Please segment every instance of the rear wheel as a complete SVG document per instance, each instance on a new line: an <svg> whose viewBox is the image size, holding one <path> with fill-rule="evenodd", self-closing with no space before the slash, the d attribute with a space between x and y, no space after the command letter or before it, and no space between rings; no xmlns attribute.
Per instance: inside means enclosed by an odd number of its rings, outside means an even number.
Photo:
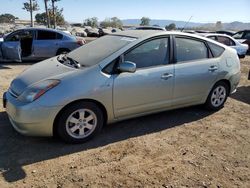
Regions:
<svg viewBox="0 0 250 188"><path fill-rule="evenodd" d="M71 143L82 143L90 139L98 133L101 129L103 125L104 121L103 114L101 110L95 103L89 102L80 102L74 104L70 106L60 114L60 115L57 127L57 132L61 139L62 139L66 142Z"/></svg>
<svg viewBox="0 0 250 188"><path fill-rule="evenodd" d="M221 109L226 101L229 94L229 88L228 84L222 81L217 83L216 83L210 92L205 104L206 108L210 110L217 110Z"/></svg>

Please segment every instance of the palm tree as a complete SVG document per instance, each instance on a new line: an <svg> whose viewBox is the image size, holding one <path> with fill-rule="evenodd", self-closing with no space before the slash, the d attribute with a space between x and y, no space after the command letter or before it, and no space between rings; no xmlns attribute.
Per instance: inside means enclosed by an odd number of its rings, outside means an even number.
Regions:
<svg viewBox="0 0 250 188"><path fill-rule="evenodd" d="M46 13L47 25L49 29L50 27L50 16L48 11L48 7L47 4L49 0L44 0L45 8Z"/></svg>
<svg viewBox="0 0 250 188"><path fill-rule="evenodd" d="M61 1L59 0L51 0L52 4L53 20L54 24L54 30L56 27L56 15L57 17L56 12L56 8L58 7L55 7L55 2Z"/></svg>
<svg viewBox="0 0 250 188"><path fill-rule="evenodd" d="M31 27L34 27L33 15L33 11L35 11L39 10L39 5L38 5L36 0L29 0L29 2L26 2L22 4L24 5L23 9L29 12L30 12L31 22Z"/></svg>

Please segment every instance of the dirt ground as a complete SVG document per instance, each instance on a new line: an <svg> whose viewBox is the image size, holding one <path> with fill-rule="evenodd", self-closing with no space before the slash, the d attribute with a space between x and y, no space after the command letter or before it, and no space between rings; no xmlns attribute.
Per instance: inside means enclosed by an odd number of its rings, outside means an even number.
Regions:
<svg viewBox="0 0 250 188"><path fill-rule="evenodd" d="M77 145L67 145L54 138L34 138L21 136L13 130L2 107L0 109L0 187L104 187L224 187L250 187L250 83L247 79L247 74L250 67L250 55L241 61L242 69L242 78L237 92L229 98L222 110L212 113L207 111L200 107L193 107L161 113L105 126L99 136L85 144ZM31 65L29 64L11 64L0 64L0 98L14 77Z"/></svg>

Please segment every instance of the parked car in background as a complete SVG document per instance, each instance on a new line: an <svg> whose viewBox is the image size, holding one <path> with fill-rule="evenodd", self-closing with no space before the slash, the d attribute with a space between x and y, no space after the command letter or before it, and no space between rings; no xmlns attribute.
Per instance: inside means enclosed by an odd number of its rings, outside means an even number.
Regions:
<svg viewBox="0 0 250 188"><path fill-rule="evenodd" d="M86 32L88 37L99 37L99 30L96 28L87 27L86 29L85 27L85 32Z"/></svg>
<svg viewBox="0 0 250 188"><path fill-rule="evenodd" d="M99 37L107 35L112 33L112 28L100 28L98 29L99 35Z"/></svg>
<svg viewBox="0 0 250 188"><path fill-rule="evenodd" d="M243 30L241 31L240 31L236 33L232 36L234 38L240 42L244 44L248 44L249 47L248 52L249 54L250 52L250 30Z"/></svg>
<svg viewBox="0 0 250 188"><path fill-rule="evenodd" d="M135 30L157 30L166 31L166 29L161 27L155 26L139 26L141 27L136 27Z"/></svg>
<svg viewBox="0 0 250 188"><path fill-rule="evenodd" d="M224 30L219 30L221 31L216 31L216 33L221 34L225 34L231 36L235 34L235 32L234 31Z"/></svg>
<svg viewBox="0 0 250 188"><path fill-rule="evenodd" d="M218 110L222 108L229 95L235 91L240 79L240 62L235 50L212 40L206 38L178 32L129 30L104 36L93 41L65 55L61 55L36 64L26 70L13 80L8 91L4 94L3 99L9 119L15 129L23 135L44 136L58 135L67 142L78 143L86 141L96 135L105 123L110 123L157 112L193 105L204 104L209 110Z"/></svg>
<svg viewBox="0 0 250 188"><path fill-rule="evenodd" d="M17 30L5 36L0 44L2 55L0 59L7 60L16 61L20 62L24 60L35 60L44 59L58 55L63 53L67 53L83 45L85 41L77 40L74 36L64 33L64 32L51 29L39 28L26 28L24 29Z"/></svg>
<svg viewBox="0 0 250 188"><path fill-rule="evenodd" d="M238 41L230 36L223 34L218 34L214 33L216 34L201 34L204 36L208 38L212 39L230 47L236 50L239 57L240 58L244 58L247 52L249 47L248 46L247 44L243 44Z"/></svg>

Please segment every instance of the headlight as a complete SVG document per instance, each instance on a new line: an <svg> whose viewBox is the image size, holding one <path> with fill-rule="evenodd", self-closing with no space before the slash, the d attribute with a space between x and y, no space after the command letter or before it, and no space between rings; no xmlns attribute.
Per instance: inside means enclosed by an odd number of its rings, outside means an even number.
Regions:
<svg viewBox="0 0 250 188"><path fill-rule="evenodd" d="M45 80L37 83L33 85L32 85L25 90L18 98L18 100L25 102L32 102L39 98L40 97L49 90L56 86L60 83L60 80L56 80L50 79L52 80Z"/></svg>

